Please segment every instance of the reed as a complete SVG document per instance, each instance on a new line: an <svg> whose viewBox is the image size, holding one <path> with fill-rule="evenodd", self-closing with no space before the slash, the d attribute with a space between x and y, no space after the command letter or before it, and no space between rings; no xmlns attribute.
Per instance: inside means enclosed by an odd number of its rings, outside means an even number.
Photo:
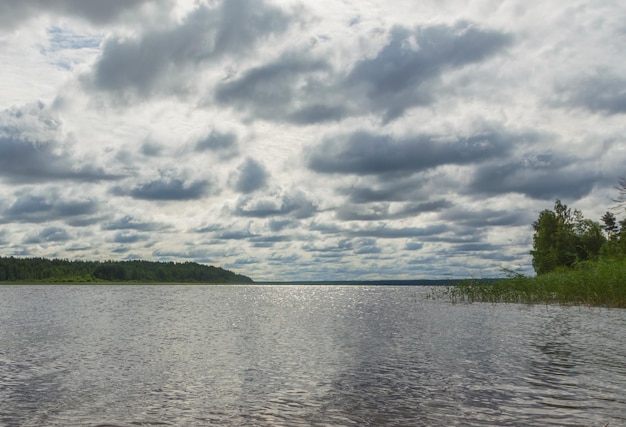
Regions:
<svg viewBox="0 0 626 427"><path fill-rule="evenodd" d="M539 304L547 303L564 304L576 304L592 306L617 307L626 308L626 258L601 260L596 262L583 262L570 269L565 269L533 277L527 277L519 275L512 275L507 278L487 281L483 280L463 281L455 286L448 288L446 294L453 302L497 302Z"/></svg>

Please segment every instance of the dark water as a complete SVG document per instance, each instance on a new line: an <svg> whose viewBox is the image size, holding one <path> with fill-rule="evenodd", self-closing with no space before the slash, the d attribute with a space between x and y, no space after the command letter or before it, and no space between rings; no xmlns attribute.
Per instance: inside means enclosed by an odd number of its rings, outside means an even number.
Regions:
<svg viewBox="0 0 626 427"><path fill-rule="evenodd" d="M303 286L0 286L0 426L154 426L158 425L337 426L492 426L501 425L524 426L626 426L626 310L488 304L456 305L424 298L429 289L419 287Z"/></svg>

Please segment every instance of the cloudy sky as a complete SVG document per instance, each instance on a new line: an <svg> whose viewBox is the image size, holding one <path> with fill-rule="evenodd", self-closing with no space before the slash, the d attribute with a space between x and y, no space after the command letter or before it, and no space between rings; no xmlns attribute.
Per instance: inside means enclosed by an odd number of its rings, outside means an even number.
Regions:
<svg viewBox="0 0 626 427"><path fill-rule="evenodd" d="M303 2L287 0L0 0L0 255L125 260L193 261L221 266L259 280L307 280L449 278L499 275L501 267L531 272L532 221L558 198L596 221L612 204L618 177L626 175L626 10L624 0L539 2L516 0L356 0Z"/></svg>

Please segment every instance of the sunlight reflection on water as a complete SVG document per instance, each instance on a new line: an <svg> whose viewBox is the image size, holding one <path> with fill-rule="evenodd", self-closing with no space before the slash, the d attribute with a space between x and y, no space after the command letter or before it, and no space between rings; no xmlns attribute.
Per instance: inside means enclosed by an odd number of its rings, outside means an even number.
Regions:
<svg viewBox="0 0 626 427"><path fill-rule="evenodd" d="M5 286L0 288L0 426L101 425L304 425L528 425L626 425L626 310L487 304L457 305L427 299L428 288L347 286Z"/></svg>

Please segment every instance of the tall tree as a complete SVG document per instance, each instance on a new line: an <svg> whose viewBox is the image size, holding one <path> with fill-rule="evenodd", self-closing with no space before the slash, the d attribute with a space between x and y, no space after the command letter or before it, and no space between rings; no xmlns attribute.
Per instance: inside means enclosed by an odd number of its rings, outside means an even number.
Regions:
<svg viewBox="0 0 626 427"><path fill-rule="evenodd" d="M607 211L601 218L601 219L604 224L604 230L606 231L608 240L612 240L613 238L617 238L619 229L617 223L617 219L613 213Z"/></svg>

